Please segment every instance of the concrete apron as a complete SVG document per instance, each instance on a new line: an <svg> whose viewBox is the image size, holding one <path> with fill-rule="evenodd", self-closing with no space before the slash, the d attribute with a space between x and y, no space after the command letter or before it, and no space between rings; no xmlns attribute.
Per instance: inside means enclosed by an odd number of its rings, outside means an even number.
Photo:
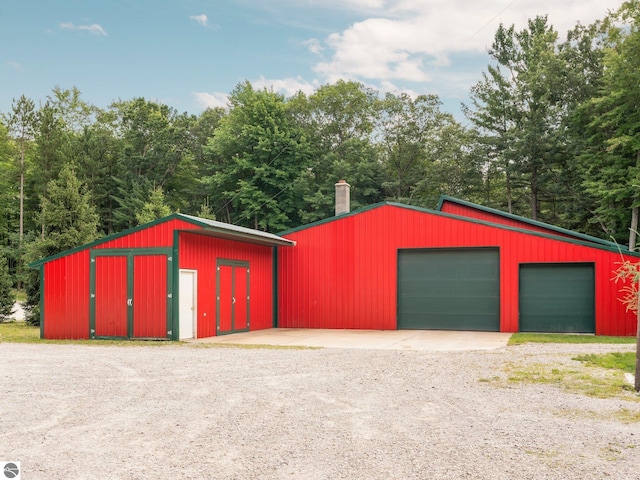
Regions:
<svg viewBox="0 0 640 480"><path fill-rule="evenodd" d="M430 351L437 352L499 349L505 347L511 335L510 333L458 331L418 330L390 330L386 331L374 330L318 329L299 329L274 328L270 329L224 335L186 341L204 343L237 344L340 348Z"/></svg>

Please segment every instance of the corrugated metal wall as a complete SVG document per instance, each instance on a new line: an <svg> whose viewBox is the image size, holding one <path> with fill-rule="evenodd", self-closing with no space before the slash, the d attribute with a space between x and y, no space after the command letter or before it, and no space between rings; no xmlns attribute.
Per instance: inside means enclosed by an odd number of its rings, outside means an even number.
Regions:
<svg viewBox="0 0 640 480"><path fill-rule="evenodd" d="M273 317L273 260L271 247L252 244L181 232L179 240L179 268L197 270L198 274L197 296L198 300L197 311L197 334L198 338L216 336L216 259L222 259L248 262L250 266L250 330L264 329L272 327ZM282 250L288 250L285 246Z"/></svg>
<svg viewBox="0 0 640 480"><path fill-rule="evenodd" d="M51 339L85 339L89 337L89 250L84 250L71 255L56 259L44 264L44 308L42 313L45 320L44 325L44 337Z"/></svg>
<svg viewBox="0 0 640 480"><path fill-rule="evenodd" d="M441 210L443 212L462 216L495 223L542 233L577 239L577 237L550 229L524 222L511 218L495 214L478 209L472 207L451 202L445 200L442 205Z"/></svg>
<svg viewBox="0 0 640 480"><path fill-rule="evenodd" d="M452 218L442 215L389 205L382 206L340 218L283 235L297 243L295 248L280 248L278 258L279 326L293 328L334 328L395 329L397 312L397 251L401 248L460 247L498 247L500 251L500 331L513 332L518 331L518 273L520 264L530 262L595 262L596 333L600 335L635 335L636 322L634 314L625 312L624 307L618 300L620 285L610 281L621 257L618 253L535 235Z"/></svg>
<svg viewBox="0 0 640 480"><path fill-rule="evenodd" d="M89 324L90 308L89 304L90 288L90 249L85 249L48 262L44 264L44 307L43 311L44 325L44 337L51 339L89 339ZM110 240L94 247L95 249L171 247L173 243L173 230L178 229L193 229L198 227L177 218L169 221ZM161 338L167 333L163 332Z"/></svg>

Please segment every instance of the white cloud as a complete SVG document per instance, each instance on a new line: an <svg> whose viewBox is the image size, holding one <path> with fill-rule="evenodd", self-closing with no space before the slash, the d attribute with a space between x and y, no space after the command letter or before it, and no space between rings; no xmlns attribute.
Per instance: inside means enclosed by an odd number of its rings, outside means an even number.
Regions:
<svg viewBox="0 0 640 480"><path fill-rule="evenodd" d="M318 55L320 55L324 49L324 48L321 43L318 39L313 38L305 41L304 40L303 45L312 53Z"/></svg>
<svg viewBox="0 0 640 480"><path fill-rule="evenodd" d="M318 63L313 69L326 80L332 82L339 78L403 82L428 82L433 74L433 69L450 66L450 54L458 53L484 54L491 45L495 31L500 23L508 25L515 24L517 29L525 28L527 19L540 15L548 14L549 22L562 36L579 21L586 25L604 16L608 10L618 8L623 0L539 0L535 2L514 2L508 3L504 0L488 0L481 2L474 0L389 0L385 2L372 0L345 0L345 8L377 9L374 15L354 23L342 31L330 34L324 41L325 49L333 53L329 60ZM308 48L313 52L319 52L322 46L309 39ZM333 9L338 7L332 2Z"/></svg>
<svg viewBox="0 0 640 480"><path fill-rule="evenodd" d="M60 23L59 27L64 30L71 30L86 31L92 34L106 37L107 33L102 26L98 24L82 25L75 25L71 22L67 22L65 23Z"/></svg>
<svg viewBox="0 0 640 480"><path fill-rule="evenodd" d="M189 18L199 24L203 26L208 26L208 17L207 15L203 13L203 14L191 16Z"/></svg>
<svg viewBox="0 0 640 480"><path fill-rule="evenodd" d="M11 61L7 61L6 64L9 67L18 71L23 71L23 65L17 62Z"/></svg>
<svg viewBox="0 0 640 480"><path fill-rule="evenodd" d="M195 98L198 105L203 109L220 107L227 108L228 106L228 95L224 93L220 92L209 93L207 92L192 92L192 94Z"/></svg>
<svg viewBox="0 0 640 480"><path fill-rule="evenodd" d="M308 82L300 77L280 79L267 79L261 76L259 79L251 82L253 87L259 89L265 88L269 89L270 88L287 96L292 96L301 91L306 94L311 94L319 85L315 82Z"/></svg>

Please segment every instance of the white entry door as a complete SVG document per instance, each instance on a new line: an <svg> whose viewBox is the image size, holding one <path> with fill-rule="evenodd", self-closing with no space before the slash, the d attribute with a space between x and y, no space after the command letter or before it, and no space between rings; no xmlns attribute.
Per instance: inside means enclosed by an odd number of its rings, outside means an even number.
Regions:
<svg viewBox="0 0 640 480"><path fill-rule="evenodd" d="M179 339L197 338L197 271L193 270L180 270L179 275Z"/></svg>

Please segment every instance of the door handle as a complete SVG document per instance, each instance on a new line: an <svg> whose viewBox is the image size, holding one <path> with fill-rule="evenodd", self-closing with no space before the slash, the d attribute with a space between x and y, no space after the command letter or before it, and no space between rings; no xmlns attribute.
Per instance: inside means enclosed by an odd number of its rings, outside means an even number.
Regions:
<svg viewBox="0 0 640 480"><path fill-rule="evenodd" d="M232 297L232 304L235 304L236 302L236 301L235 297Z"/></svg>
<svg viewBox="0 0 640 480"><path fill-rule="evenodd" d="M130 298L128 299L127 300L127 306L131 307L132 305L132 299Z"/></svg>

